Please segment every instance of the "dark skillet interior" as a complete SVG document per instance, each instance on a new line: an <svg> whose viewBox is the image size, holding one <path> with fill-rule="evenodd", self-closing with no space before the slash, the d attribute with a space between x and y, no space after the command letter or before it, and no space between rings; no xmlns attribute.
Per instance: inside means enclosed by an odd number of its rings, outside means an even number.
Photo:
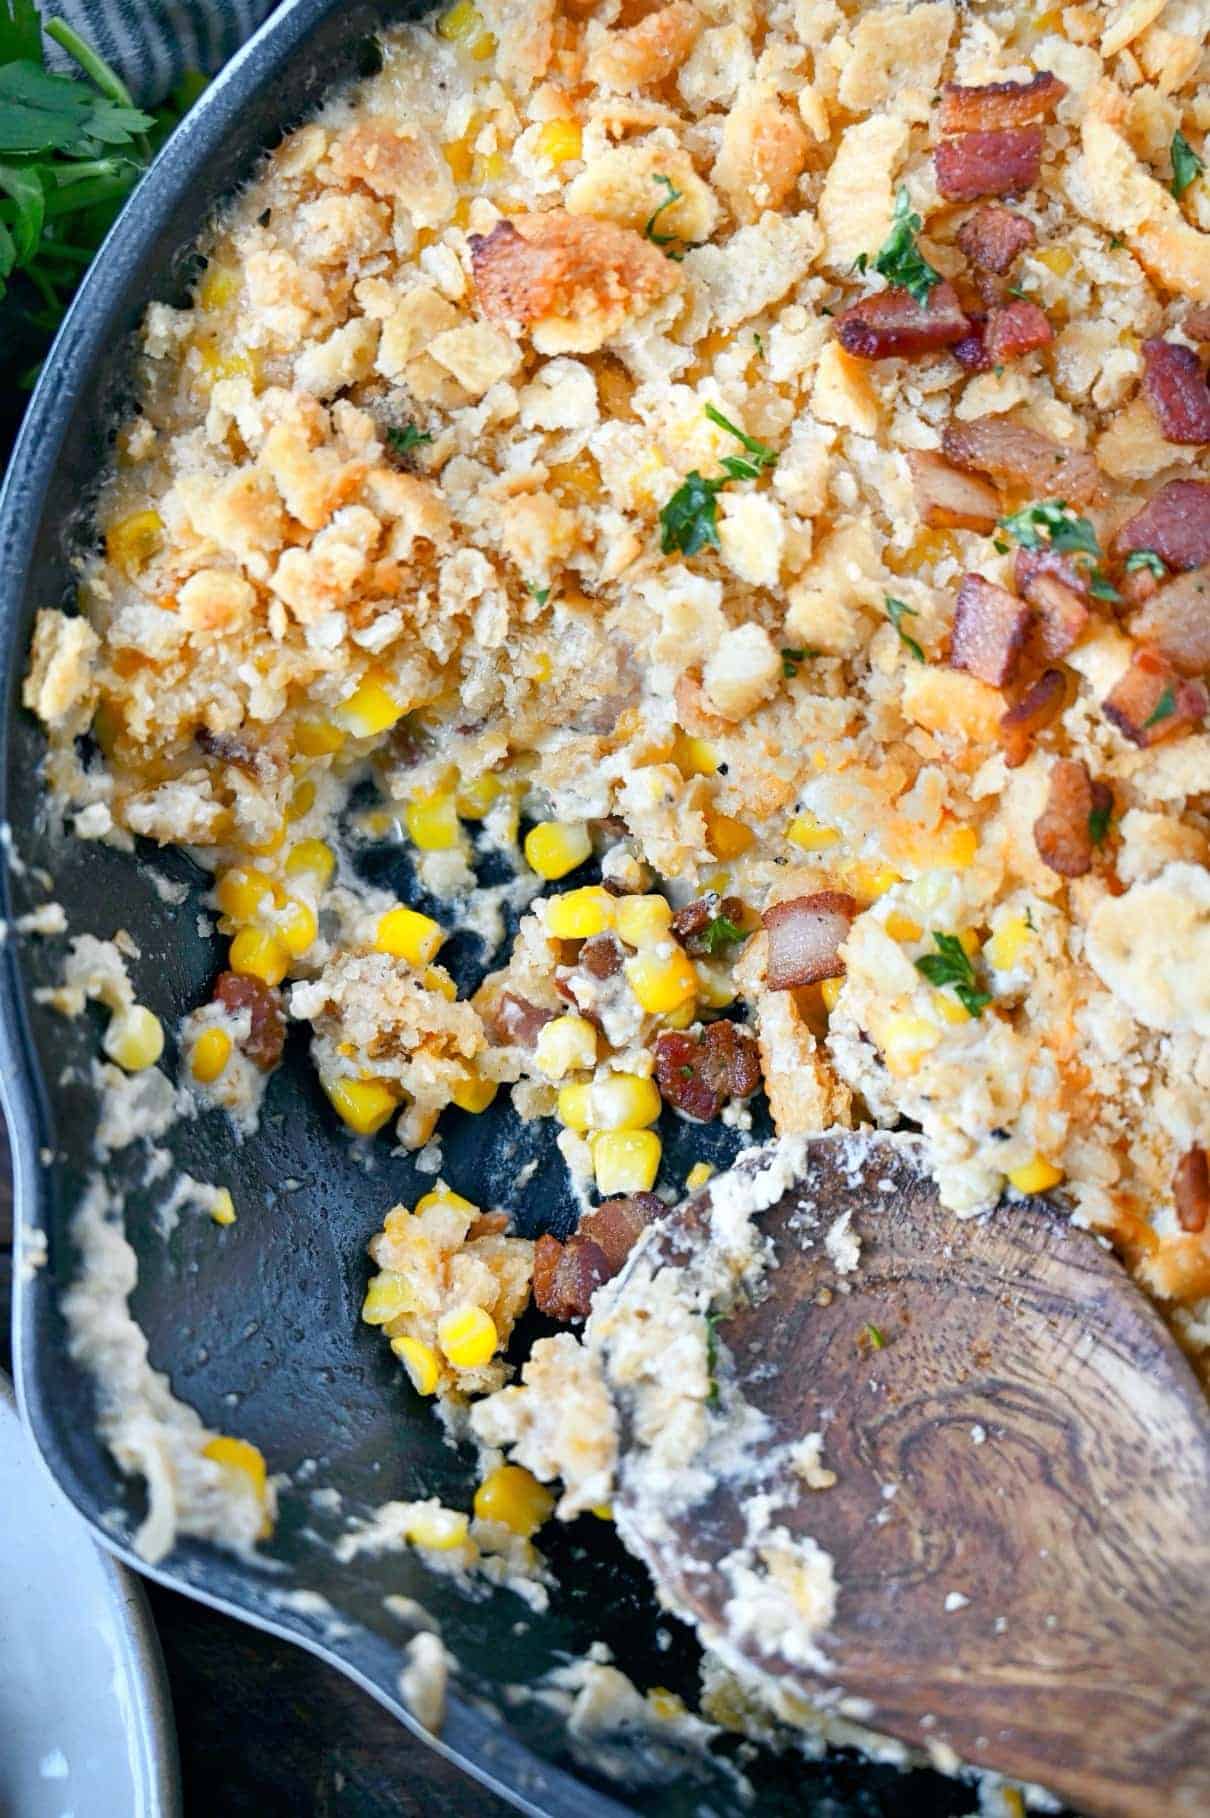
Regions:
<svg viewBox="0 0 1210 1818"><path fill-rule="evenodd" d="M134 1309L149 1338L151 1357L210 1426L249 1436L292 1481L264 1571L194 1541L180 1545L159 1575L170 1583L301 1640L349 1671L394 1708L403 1625L381 1607L387 1591L417 1596L437 1617L461 1668L443 1739L471 1770L528 1808L562 1816L640 1810L674 1815L736 1810L734 1783L669 1754L646 1785L604 1783L571 1757L560 1723L544 1706L501 1696L602 1640L636 1682L695 1694L698 1656L689 1634L659 1613L644 1576L605 1524L590 1517L541 1538L561 1581L546 1615L535 1616L507 1590L471 1603L405 1555L338 1566L321 1540L340 1523L309 1499L316 1486L337 1486L352 1513L394 1497L434 1496L466 1508L473 1486L468 1459L449 1448L379 1338L357 1318L368 1271L364 1245L387 1207L431 1185L380 1143L360 1151L344 1139L319 1091L297 1030L269 1090L259 1135L240 1146L217 1115L179 1126L168 1139L179 1168L232 1189L240 1217L229 1230L187 1213L166 1243L152 1221L164 1189L139 1185L147 1160L139 1144L115 1158L109 1176L128 1196L128 1231L140 1259ZM64 840L47 825L38 771L42 738L17 702L33 611L71 596L70 555L124 395L128 338L149 299L182 302L192 269L189 249L207 212L239 184L259 155L337 83L375 67L374 29L419 7L298 0L238 59L171 143L117 227L65 326L29 415L0 516L7 743L5 814L25 870L12 869L5 912L15 916L51 895L65 906L72 933L130 931L142 952L132 971L138 993L169 1026L205 995L221 962L220 941L198 931L200 876L181 853L143 850L136 857ZM94 1433L91 1383L67 1357L58 1297L76 1267L68 1226L88 1169L97 1105L87 1081L101 1026L91 1015L73 1024L32 1003L32 989L59 979L64 943L11 937L3 954L5 1088L23 1225L47 1232L50 1261L20 1290L15 1351L27 1415L56 1478L110 1542L125 1550L141 1515L141 1493L120 1477ZM496 1107L479 1120L452 1112L443 1121L446 1178L477 1203L512 1207L525 1234L564 1229L571 1214L549 1128L535 1135ZM763 1813L892 1814L920 1818L969 1810L971 1790L926 1773L910 1777L841 1756L818 1763L763 1755L745 1763ZM703 1155L725 1165L735 1140L673 1122L664 1132L672 1179ZM365 853L365 872L417 901L403 847ZM326 1596L344 1632L274 1600L300 1588ZM447 949L465 986L491 958L465 936ZM189 885L189 899L170 907L156 890L153 874ZM537 1153L540 1169L522 1192L514 1185L522 1163ZM522 1352L540 1327L536 1319L519 1334Z"/></svg>

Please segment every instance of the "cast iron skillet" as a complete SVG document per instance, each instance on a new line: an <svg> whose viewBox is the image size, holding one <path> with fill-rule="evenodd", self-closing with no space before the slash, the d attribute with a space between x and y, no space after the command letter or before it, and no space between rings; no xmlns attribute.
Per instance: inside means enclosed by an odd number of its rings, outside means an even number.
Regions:
<svg viewBox="0 0 1210 1818"><path fill-rule="evenodd" d="M689 1634L660 1613L641 1568L622 1552L607 1525L589 1517L542 1537L561 1582L540 1618L506 1590L472 1603L408 1556L337 1566L322 1540L342 1524L312 1491L334 1485L352 1514L391 1498L433 1495L465 1508L472 1485L468 1459L449 1447L378 1337L357 1320L367 1274L365 1244L387 1207L431 1185L381 1142L360 1152L336 1128L295 1033L269 1089L260 1133L241 1147L220 1115L179 1126L168 1139L179 1168L232 1189L240 1217L227 1231L188 1215L165 1241L152 1223L159 1190L140 1185L147 1158L135 1146L108 1163L108 1176L124 1193L141 1275L133 1303L155 1362L210 1426L249 1436L292 1481L264 1567L254 1569L207 1545L186 1540L152 1576L257 1625L295 1639L347 1673L411 1725L396 1686L406 1626L382 1608L387 1591L414 1596L435 1614L460 1667L439 1747L526 1812L594 1818L656 1808L669 1818L737 1809L734 1781L673 1751L608 1781L578 1754L550 1707L511 1692L601 1640L643 1689L657 1683L693 1695L697 1656ZM425 10L384 0L294 0L245 48L177 132L117 224L63 326L27 416L0 507L4 752L2 812L17 856L4 882L3 913L10 919L51 895L65 906L72 933L130 931L142 952L132 969L138 993L169 1026L205 995L222 959L218 939L199 930L200 875L182 854L143 848L134 856L62 839L44 810L40 734L18 699L33 612L72 597L71 551L87 533L86 510L128 387L129 337L149 300L182 301L193 269L189 249L206 214L247 176L257 157L338 82L376 67L375 31L386 21ZM91 1162L97 1104L87 1079L101 1027L91 1015L71 1024L33 1002L33 990L60 977L64 943L10 937L0 957L2 1091L14 1156L20 1244L32 1256L34 1230L47 1234L48 1263L18 1279L14 1354L24 1414L55 1478L118 1556L146 1571L130 1549L143 1501L94 1436L92 1383L67 1356L58 1296L77 1266L68 1228ZM479 1204L512 1206L525 1233L566 1230L572 1213L548 1131L534 1135L497 1108L481 1119L446 1113L445 1176ZM903 1780L891 1769L837 1756L818 1763L768 1755L747 1763L762 1813L941 1815L970 1809L970 1791L926 1773ZM702 1156L725 1165L735 1140L670 1122L664 1133L674 1179ZM403 847L365 853L365 873L418 900ZM464 984L487 964L474 939L457 937L447 950ZM156 873L190 891L175 907L154 887ZM318 1592L332 1608L321 1613L282 1597ZM539 1164L524 1189L516 1181L525 1160Z"/></svg>

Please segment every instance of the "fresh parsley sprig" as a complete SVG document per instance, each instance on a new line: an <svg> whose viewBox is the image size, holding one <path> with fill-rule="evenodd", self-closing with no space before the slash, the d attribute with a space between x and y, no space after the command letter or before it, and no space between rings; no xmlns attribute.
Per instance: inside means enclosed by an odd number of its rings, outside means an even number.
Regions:
<svg viewBox="0 0 1210 1818"><path fill-rule="evenodd" d="M1116 602L1121 596L1105 576L1100 566L1102 553L1095 530L1089 520L1076 514L1063 500L1032 504L998 520L998 525L1012 536L1021 547L1029 551L1049 550L1069 556L1089 569L1089 591L1095 598Z"/></svg>
<svg viewBox="0 0 1210 1818"><path fill-rule="evenodd" d="M765 470L776 466L778 453L737 427L710 403L704 409L708 419L732 435L742 444L750 458L729 455L721 457L724 473L714 477L704 477L698 469L692 469L659 513L662 553L669 554L675 551L691 556L709 544L718 547L716 495L732 480L755 480Z"/></svg>
<svg viewBox="0 0 1210 1818"><path fill-rule="evenodd" d="M933 938L938 951L915 959L915 967L929 983L939 989L952 984L956 996L971 1017L978 1017L983 1009L991 1000L991 994L978 988L970 957L957 936L933 930Z"/></svg>
<svg viewBox="0 0 1210 1818"><path fill-rule="evenodd" d="M732 945L746 941L748 937L745 931L724 914L719 914L712 918L703 931L701 937L702 944L708 954L715 955Z"/></svg>
<svg viewBox="0 0 1210 1818"><path fill-rule="evenodd" d="M897 189L890 234L873 261L873 269L887 279L888 283L906 289L919 304L926 304L933 288L942 281L940 273L925 260L915 241L923 226L922 218L911 209L906 185ZM870 262L866 254L857 259L857 269L864 273Z"/></svg>
<svg viewBox="0 0 1210 1818"><path fill-rule="evenodd" d="M684 247L677 235L664 233L657 230L656 224L665 211L683 199L683 192L676 189L672 181L666 174L653 173L653 182L667 191L665 196L649 217L644 228L644 236L654 244L664 250L667 257L678 263L684 259Z"/></svg>
<svg viewBox="0 0 1210 1818"><path fill-rule="evenodd" d="M923 648L904 628L902 622L904 616L912 617L919 616L917 609L912 608L903 601L888 595L884 596L886 612L902 643L917 661L923 663L927 660Z"/></svg>
<svg viewBox="0 0 1210 1818"><path fill-rule="evenodd" d="M1205 169L1204 161L1193 149L1182 133L1178 129L1173 136L1170 148L1170 157L1173 171L1171 191L1178 200Z"/></svg>
<svg viewBox="0 0 1210 1818"><path fill-rule="evenodd" d="M1143 729L1146 730L1172 716L1176 710L1176 699L1173 686L1170 682L1165 687L1159 698L1154 709L1143 722Z"/></svg>
<svg viewBox="0 0 1210 1818"><path fill-rule="evenodd" d="M407 421L403 425L388 428L386 432L386 440L390 452L399 457L409 456L416 448L432 442L433 437L431 432L419 430L413 422Z"/></svg>
<svg viewBox="0 0 1210 1818"><path fill-rule="evenodd" d="M1157 552L1149 548L1143 548L1131 552L1126 558L1125 567L1128 574L1145 570L1162 580L1167 572L1164 562Z"/></svg>

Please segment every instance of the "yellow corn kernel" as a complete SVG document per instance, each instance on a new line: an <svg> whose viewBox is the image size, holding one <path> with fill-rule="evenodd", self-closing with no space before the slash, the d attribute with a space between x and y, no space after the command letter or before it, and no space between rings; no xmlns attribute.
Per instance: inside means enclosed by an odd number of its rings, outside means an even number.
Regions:
<svg viewBox="0 0 1210 1818"><path fill-rule="evenodd" d="M735 1000L737 994L726 967L700 960L695 963L698 1000L706 1007L712 1009L723 1009L729 1007Z"/></svg>
<svg viewBox="0 0 1210 1818"><path fill-rule="evenodd" d="M457 814L462 818L476 821L484 819L503 791L503 784L494 773L485 772L468 784L459 788L456 797Z"/></svg>
<svg viewBox="0 0 1210 1818"><path fill-rule="evenodd" d="M622 940L631 947L643 948L662 944L669 939L672 917L671 905L661 895L650 894L625 896L616 900L614 910L615 927Z"/></svg>
<svg viewBox="0 0 1210 1818"><path fill-rule="evenodd" d="M251 348L243 350L225 349L216 339L204 339L195 343L200 368L205 380L212 384L220 380L247 376L258 389L263 376L263 357L259 349Z"/></svg>
<svg viewBox="0 0 1210 1818"><path fill-rule="evenodd" d="M1037 252L1033 255L1055 275L1061 278L1067 276L1075 262L1074 256L1068 248L1061 246L1051 246Z"/></svg>
<svg viewBox="0 0 1210 1818"><path fill-rule="evenodd" d="M888 865L864 859L855 859L842 868L843 880L848 891L864 906L876 901L898 883L902 881L901 874Z"/></svg>
<svg viewBox="0 0 1210 1818"><path fill-rule="evenodd" d="M111 1017L102 1041L102 1046L106 1054L127 1072L138 1072L155 1065L163 1053L165 1037L162 1025L156 1015L146 1006L135 1004Z"/></svg>
<svg viewBox="0 0 1210 1818"><path fill-rule="evenodd" d="M519 1535L529 1538L548 1520L554 1509L555 1496L529 1471L518 1465L502 1465L489 1473L476 1489L473 1501L474 1514L479 1520L500 1522Z"/></svg>
<svg viewBox="0 0 1210 1818"><path fill-rule="evenodd" d="M970 928L958 931L957 937L961 946L968 956L972 959L978 956L981 946L980 938L975 930Z"/></svg>
<svg viewBox="0 0 1210 1818"><path fill-rule="evenodd" d="M671 755L672 761L686 778L693 776L708 776L717 774L720 760L714 747L706 740L689 735L678 729L675 735Z"/></svg>
<svg viewBox="0 0 1210 1818"><path fill-rule="evenodd" d="M935 864L941 867L956 869L965 869L973 863L978 850L978 837L974 828L964 824L954 824L941 830Z"/></svg>
<svg viewBox="0 0 1210 1818"><path fill-rule="evenodd" d="M343 729L327 721L300 721L295 725L294 742L297 750L304 756L317 757L334 754L343 747L347 735Z"/></svg>
<svg viewBox="0 0 1210 1818"><path fill-rule="evenodd" d="M403 1363L413 1387L421 1396L430 1396L437 1390L440 1374L440 1362L436 1351L429 1345L411 1336L402 1335L390 1340L392 1353Z"/></svg>
<svg viewBox="0 0 1210 1818"><path fill-rule="evenodd" d="M203 1454L233 1476L244 1481L251 1489L260 1503L266 1506L259 1537L266 1538L272 1526L267 1507L268 1488L266 1462L259 1448L248 1441L228 1435L217 1435L203 1447Z"/></svg>
<svg viewBox="0 0 1210 1818"><path fill-rule="evenodd" d="M144 567L162 546L164 524L158 513L153 510L145 510L126 516L110 527L106 534L106 552L110 561L130 575Z"/></svg>
<svg viewBox="0 0 1210 1818"><path fill-rule="evenodd" d="M570 1072L594 1068L597 1057L597 1034L593 1025L581 1016L569 1014L552 1019L540 1029L534 1047L534 1061L539 1071L552 1080L562 1079Z"/></svg>
<svg viewBox="0 0 1210 1818"><path fill-rule="evenodd" d="M490 1314L481 1307L468 1303L449 1311L439 1321L437 1331L438 1344L448 1361L457 1369L475 1369L488 1363L497 1349L499 1338L497 1327Z"/></svg>
<svg viewBox="0 0 1210 1818"><path fill-rule="evenodd" d="M312 779L304 778L295 787L285 810L285 817L288 822L293 822L305 817L314 806L316 798L316 786Z"/></svg>
<svg viewBox="0 0 1210 1818"><path fill-rule="evenodd" d="M827 978L821 982L820 990L823 1003L829 1014L834 1010L839 999L844 983L844 977Z"/></svg>
<svg viewBox="0 0 1210 1818"><path fill-rule="evenodd" d="M396 1110L398 1102L396 1094L385 1081L370 1079L337 1078L321 1081L328 1098L346 1125L360 1135L372 1135L384 1125Z"/></svg>
<svg viewBox="0 0 1210 1818"><path fill-rule="evenodd" d="M493 33L485 31L471 44L470 55L475 62L483 62L489 60L494 54L497 48L497 39ZM500 168L490 170L485 174L493 179L500 176L503 170L503 159L496 153L484 162L491 164L499 164Z"/></svg>
<svg viewBox="0 0 1210 1818"><path fill-rule="evenodd" d="M230 1226L236 1222L236 1213L233 1198L228 1188L221 1188L216 1190L215 1198L210 1207L209 1214L213 1222L221 1226Z"/></svg>
<svg viewBox="0 0 1210 1818"><path fill-rule="evenodd" d="M549 681L553 668L551 658L547 652L543 651L538 653L534 659L532 671L532 679L540 684Z"/></svg>
<svg viewBox="0 0 1210 1818"><path fill-rule="evenodd" d="M666 1028L674 1030L684 1030L698 1020L698 1006L694 1000L687 1000L674 1010L664 1013L661 1019Z"/></svg>
<svg viewBox="0 0 1210 1818"><path fill-rule="evenodd" d="M590 1128L592 1113L591 1085L587 1083L573 1083L560 1087L557 1099L557 1114L560 1121L565 1127L582 1132Z"/></svg>
<svg viewBox="0 0 1210 1818"><path fill-rule="evenodd" d="M332 847L320 839L307 839L296 843L291 849L285 862L285 873L290 878L305 877L312 879L318 889L326 888L335 871L336 858Z"/></svg>
<svg viewBox="0 0 1210 1818"><path fill-rule="evenodd" d="M444 1185L426 1192L416 1203L413 1214L418 1217L435 1208L457 1211L472 1219L477 1218L480 1214L480 1207Z"/></svg>
<svg viewBox="0 0 1210 1818"><path fill-rule="evenodd" d="M291 956L297 957L307 952L318 936L318 922L314 909L301 898L287 896L283 906L274 919L274 936Z"/></svg>
<svg viewBox="0 0 1210 1818"><path fill-rule="evenodd" d="M476 38L484 28L482 16L470 0L456 0L454 4L441 15L436 24L437 34L448 42L462 42Z"/></svg>
<svg viewBox="0 0 1210 1818"><path fill-rule="evenodd" d="M539 155L552 165L556 166L581 158L582 144L581 128L576 121L567 119L553 119L546 122L538 134L537 147Z"/></svg>
<svg viewBox="0 0 1210 1818"><path fill-rule="evenodd" d="M554 881L574 870L591 855L591 840L585 822L539 822L527 833L524 843L524 856L531 869L545 879Z"/></svg>
<svg viewBox="0 0 1210 1818"><path fill-rule="evenodd" d="M995 931L988 942L985 951L989 963L996 971L1009 971L1015 967L1031 936L1031 930L1024 913L1007 918Z"/></svg>
<svg viewBox="0 0 1210 1818"><path fill-rule="evenodd" d="M915 941L922 937L923 929L919 924L898 910L892 910L887 914L884 926L887 934L896 941Z"/></svg>
<svg viewBox="0 0 1210 1818"><path fill-rule="evenodd" d="M609 1522L614 1521L614 1513L611 1505L607 1504L590 1505L589 1512L598 1519Z"/></svg>
<svg viewBox="0 0 1210 1818"><path fill-rule="evenodd" d="M1006 1785L1001 1788L1001 1797L1003 1804L1006 1818L1026 1818L1026 1809L1022 1792L1018 1787Z"/></svg>
<svg viewBox="0 0 1210 1818"><path fill-rule="evenodd" d="M596 503L600 498L602 490L600 472L596 460L586 449L571 461L554 463L549 466L549 479L556 488L564 490L587 503Z"/></svg>
<svg viewBox="0 0 1210 1818"><path fill-rule="evenodd" d="M498 1082L478 1075L468 1075L453 1086L451 1092L452 1101L459 1108L471 1114L480 1114L490 1106L498 1092Z"/></svg>
<svg viewBox="0 0 1210 1818"><path fill-rule="evenodd" d="M252 922L260 911L272 903L275 893L274 881L266 872L252 867L234 867L220 874L215 887L215 899L221 913L237 924Z"/></svg>
<svg viewBox="0 0 1210 1818"><path fill-rule="evenodd" d="M385 913L379 920L373 944L377 951L407 960L411 964L418 967L425 966L434 958L446 937L444 929L433 918L402 905Z"/></svg>
<svg viewBox="0 0 1210 1818"><path fill-rule="evenodd" d="M656 1122L660 1114L662 1103L658 1088L653 1079L619 1073L605 1075L593 1082L589 1088L590 1127L598 1131L621 1130L640 1130Z"/></svg>
<svg viewBox="0 0 1210 1818"><path fill-rule="evenodd" d="M703 1161L699 1161L693 1165L686 1177L685 1184L688 1191L696 1191L706 1184L714 1175L716 1171L713 1165Z"/></svg>
<svg viewBox="0 0 1210 1818"><path fill-rule="evenodd" d="M959 1025L971 1020L970 1013L957 998L942 990L933 992L933 1003L938 1013L946 1023Z"/></svg>
<svg viewBox="0 0 1210 1818"><path fill-rule="evenodd" d="M650 1191L657 1177L662 1151L661 1139L651 1130L618 1130L601 1133L592 1142L592 1158L597 1189L603 1197Z"/></svg>
<svg viewBox="0 0 1210 1818"><path fill-rule="evenodd" d="M273 936L258 928L242 928L232 940L229 955L229 968L238 974L257 977L270 987L279 984L288 970L289 955L287 949Z"/></svg>
<svg viewBox="0 0 1210 1818"><path fill-rule="evenodd" d="M696 999L698 984L697 974L688 955L678 947L670 946L668 953L652 950L641 951L626 963L624 970L631 988L642 1009L650 1014L673 1012Z"/></svg>
<svg viewBox="0 0 1210 1818"><path fill-rule="evenodd" d="M1007 1177L1011 1185L1019 1192L1026 1195L1043 1194L1064 1179L1064 1170L1035 1155L1031 1162L1009 1171Z"/></svg>
<svg viewBox="0 0 1210 1818"><path fill-rule="evenodd" d="M888 1069L898 1077L907 1077L916 1071L924 1057L940 1041L940 1034L935 1025L921 1017L910 1014L896 1014L887 1019L880 1032L879 1037Z"/></svg>
<svg viewBox="0 0 1210 1818"><path fill-rule="evenodd" d="M421 974L421 981L425 988L437 992L451 1002L457 999L457 987L455 982L442 967L426 966Z"/></svg>
<svg viewBox="0 0 1210 1818"><path fill-rule="evenodd" d="M248 852L256 856L271 856L280 850L284 843L286 829L283 821L265 841L254 844L249 844L247 848Z"/></svg>
<svg viewBox="0 0 1210 1818"><path fill-rule="evenodd" d="M443 790L414 797L405 807L403 817L405 828L412 842L422 851L439 851L452 850L460 845L462 837L459 825L454 794Z"/></svg>
<svg viewBox="0 0 1210 1818"><path fill-rule="evenodd" d="M790 822L786 831L786 839L806 851L824 850L840 843L842 837L839 831L820 823L812 813L805 811Z"/></svg>
<svg viewBox="0 0 1210 1818"><path fill-rule="evenodd" d="M653 1687L647 1693L646 1702L657 1718L666 1721L676 1721L687 1713L684 1701L675 1693L665 1687Z"/></svg>
<svg viewBox="0 0 1210 1818"><path fill-rule="evenodd" d="M240 281L238 271L212 262L200 281L197 292L197 303L203 310L214 311L222 310L233 301L239 289Z"/></svg>
<svg viewBox="0 0 1210 1818"><path fill-rule="evenodd" d="M715 857L725 860L738 856L751 847L755 841L756 836L748 826L736 818L707 809L705 816L710 850Z"/></svg>
<svg viewBox="0 0 1210 1818"><path fill-rule="evenodd" d="M593 885L572 890L548 899L545 904L545 922L547 931L553 938L571 940L586 939L604 932L613 927L615 919L615 898L601 886Z"/></svg>
<svg viewBox="0 0 1210 1818"><path fill-rule="evenodd" d="M230 1058L233 1047L232 1039L224 1029L208 1028L201 1032L193 1046L190 1058L190 1067L193 1077L201 1084L211 1084L220 1077Z"/></svg>
<svg viewBox="0 0 1210 1818"><path fill-rule="evenodd" d="M432 1551L451 1551L466 1544L470 1518L464 1513L437 1505L430 1507L420 1506L415 1510L406 1530L406 1538L414 1545Z"/></svg>
<svg viewBox="0 0 1210 1818"><path fill-rule="evenodd" d="M390 1271L383 1271L371 1278L361 1310L362 1322L371 1325L384 1325L401 1315L415 1310L415 1297L407 1280L403 1275Z"/></svg>
<svg viewBox="0 0 1210 1818"><path fill-rule="evenodd" d="M357 738L373 737L393 727L403 715L403 707L377 677L366 676L353 693L341 704L340 715L346 727Z"/></svg>
<svg viewBox="0 0 1210 1818"><path fill-rule="evenodd" d="M455 182L459 184L468 183L471 179L474 166L474 153L470 138L466 137L458 140L447 142L442 146L442 152L448 167Z"/></svg>

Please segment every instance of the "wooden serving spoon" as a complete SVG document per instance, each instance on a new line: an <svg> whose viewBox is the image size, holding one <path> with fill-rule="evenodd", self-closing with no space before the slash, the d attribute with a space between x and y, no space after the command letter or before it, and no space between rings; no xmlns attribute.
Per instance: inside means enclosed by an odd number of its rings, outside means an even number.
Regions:
<svg viewBox="0 0 1210 1818"><path fill-rule="evenodd" d="M754 1294L717 1325L719 1373L768 1421L747 1457L747 1482L709 1481L694 1502L654 1518L636 1466L650 1442L624 1389L617 1397L623 1448L616 1508L624 1536L645 1559L665 1600L696 1624L705 1641L806 1698L860 1711L870 1727L919 1746L948 1745L963 1761L1045 1785L1084 1812L1125 1818L1210 1815L1210 1419L1204 1394L1164 1323L1104 1245L1041 1201L1003 1206L991 1217L963 1222L941 1207L913 1139L860 1136L811 1140L792 1186L755 1220L777 1257ZM766 1652L727 1615L732 1589L719 1565L743 1540L751 1496L772 1494L778 1522L794 1536L811 1536L831 1555L838 1589L834 1619L820 1641L827 1671ZM685 1271L711 1235L709 1191L678 1206L632 1261L646 1287L666 1264ZM809 1490L786 1466L786 1445L818 1430L835 1487ZM855 1267L842 1232L825 1247L827 1229L846 1211L861 1252ZM738 1164L748 1176L766 1164L769 1149ZM635 1269L627 1269L616 1303L623 1312Z"/></svg>

